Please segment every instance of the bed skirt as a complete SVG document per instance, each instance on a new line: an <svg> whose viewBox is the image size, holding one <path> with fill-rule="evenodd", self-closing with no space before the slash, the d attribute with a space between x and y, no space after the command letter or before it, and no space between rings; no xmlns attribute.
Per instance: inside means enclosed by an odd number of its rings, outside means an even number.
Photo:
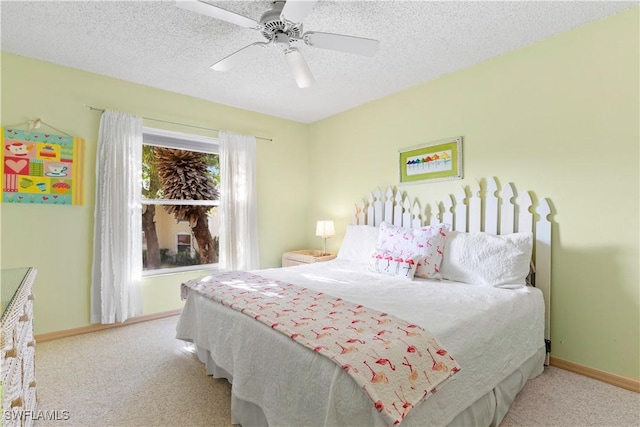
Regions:
<svg viewBox="0 0 640 427"><path fill-rule="evenodd" d="M455 417L449 425L454 426L498 426L507 413L509 408L516 396L523 388L527 380L535 377L541 374L543 370L543 363L546 353L542 346L538 351L492 390L479 399L473 404ZM231 406L231 422L246 427L264 427L269 425L262 409L257 404L240 399L234 395L232 385ZM224 378L233 384L233 375L217 365L206 348L196 345L198 359L205 365L207 374L217 378Z"/></svg>

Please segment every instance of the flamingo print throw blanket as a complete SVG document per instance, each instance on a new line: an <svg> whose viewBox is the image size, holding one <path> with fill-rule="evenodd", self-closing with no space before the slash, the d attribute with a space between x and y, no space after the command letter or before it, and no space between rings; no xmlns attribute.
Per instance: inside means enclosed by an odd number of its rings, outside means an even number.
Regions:
<svg viewBox="0 0 640 427"><path fill-rule="evenodd" d="M191 290L260 321L305 346L329 358L341 366L361 386L388 424L399 424L416 405L432 394L460 369L455 360L427 330L384 313L319 292L240 271L233 271L188 281L182 284L182 299Z"/></svg>

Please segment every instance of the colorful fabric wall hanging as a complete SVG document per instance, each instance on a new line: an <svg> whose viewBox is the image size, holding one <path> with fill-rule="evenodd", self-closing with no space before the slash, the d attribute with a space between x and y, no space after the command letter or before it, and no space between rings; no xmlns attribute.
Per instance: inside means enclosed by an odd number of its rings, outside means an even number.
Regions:
<svg viewBox="0 0 640 427"><path fill-rule="evenodd" d="M81 205L83 201L82 165L84 140L70 136L53 134L12 128L1 128L2 156L2 202L6 203L76 205Z"/></svg>

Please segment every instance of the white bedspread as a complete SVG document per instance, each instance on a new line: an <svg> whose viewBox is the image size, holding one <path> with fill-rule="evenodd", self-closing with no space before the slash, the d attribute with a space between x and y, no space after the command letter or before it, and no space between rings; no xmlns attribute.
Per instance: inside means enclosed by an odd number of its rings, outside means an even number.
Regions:
<svg viewBox="0 0 640 427"><path fill-rule="evenodd" d="M306 287L389 313L431 331L458 361L462 369L448 384L412 411L402 424L407 426L446 425L459 413L493 388L544 345L544 304L541 292L535 288L503 289L443 281L421 280L407 281L366 271L366 265L335 260L329 262L303 265L289 268L253 271L253 273ZM271 426L314 425L385 425L370 401L338 365L244 315L191 292L178 325L177 337L195 342L208 350L218 365L233 374L233 392L238 398L260 405Z"/></svg>

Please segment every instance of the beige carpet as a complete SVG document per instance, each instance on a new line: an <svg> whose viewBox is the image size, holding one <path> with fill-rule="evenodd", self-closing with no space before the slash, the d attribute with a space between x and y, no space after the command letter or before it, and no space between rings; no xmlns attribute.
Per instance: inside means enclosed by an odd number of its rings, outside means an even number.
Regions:
<svg viewBox="0 0 640 427"><path fill-rule="evenodd" d="M174 338L177 316L38 344L36 351L36 371L38 391L38 409L57 417L56 421L36 420L37 426L230 426L230 385L224 380L216 380L206 376L204 368L187 346ZM640 394L629 391L555 368L550 367L539 377L529 382L517 398L501 426L640 426Z"/></svg>

